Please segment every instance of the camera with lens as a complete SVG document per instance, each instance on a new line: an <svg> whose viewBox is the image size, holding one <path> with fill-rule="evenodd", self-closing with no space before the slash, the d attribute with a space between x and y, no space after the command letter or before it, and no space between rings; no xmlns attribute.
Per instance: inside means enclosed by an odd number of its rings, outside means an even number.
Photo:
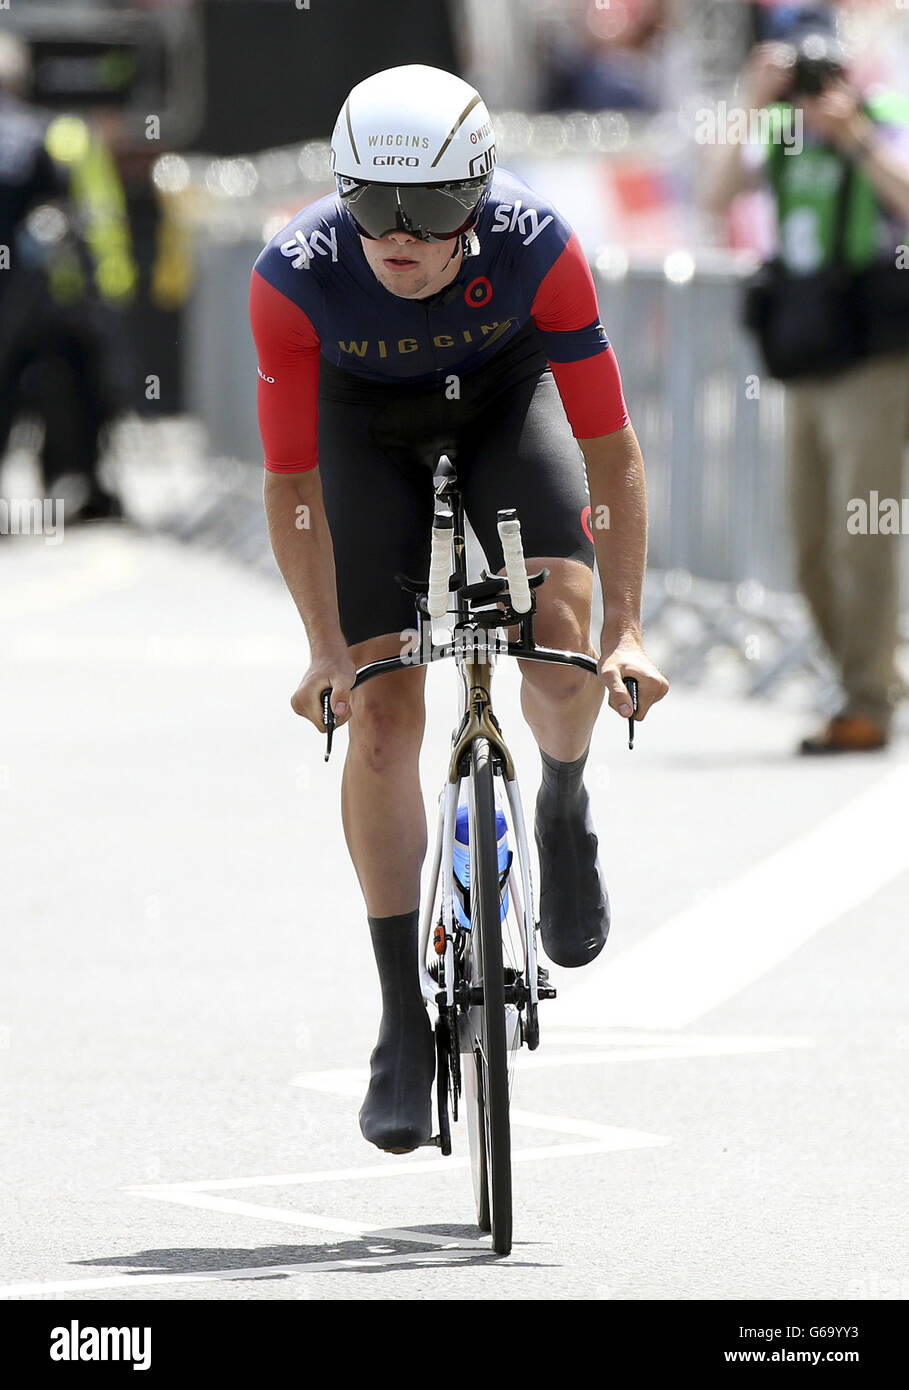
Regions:
<svg viewBox="0 0 909 1390"><path fill-rule="evenodd" d="M828 34L810 33L790 47L789 65L792 71L789 93L792 98L818 96L834 81L843 75L846 67L844 51L838 40Z"/></svg>

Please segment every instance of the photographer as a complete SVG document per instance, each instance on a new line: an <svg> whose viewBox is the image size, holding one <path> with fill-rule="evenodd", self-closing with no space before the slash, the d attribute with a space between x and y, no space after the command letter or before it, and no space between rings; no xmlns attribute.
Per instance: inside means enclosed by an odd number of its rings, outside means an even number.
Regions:
<svg viewBox="0 0 909 1390"><path fill-rule="evenodd" d="M909 99L898 93L878 90L861 93L849 82L846 58L828 11L813 9L791 12L772 40L753 49L739 85L746 108L770 108L765 146L726 146L713 171L707 199L711 211L723 212L740 192L769 185L776 211L778 253L750 286L745 320L757 336L768 373L786 382L790 492L799 582L842 678L844 705L816 736L802 740L800 752L866 751L887 745L895 705L904 692L895 664L899 611L899 535L847 533L848 499L901 498L903 453L909 431L909 268L906 245L909 222Z"/></svg>

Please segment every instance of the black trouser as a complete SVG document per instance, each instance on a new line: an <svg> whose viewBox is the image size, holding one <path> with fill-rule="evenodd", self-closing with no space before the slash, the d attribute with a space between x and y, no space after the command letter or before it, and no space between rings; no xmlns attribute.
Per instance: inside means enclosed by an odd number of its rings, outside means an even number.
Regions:
<svg viewBox="0 0 909 1390"><path fill-rule="evenodd" d="M97 486L96 469L100 453L100 433L125 405L119 382L112 381L112 363L122 354L115 315L101 306L55 306L46 295L35 294L32 311L0 343L0 457L5 449L10 431L18 416L27 413L39 417L44 426L41 460L44 487L49 493L63 474L82 475L92 489ZM10 286L8 295L0 302L0 311L9 308L12 321L15 297L29 288L24 283Z"/></svg>

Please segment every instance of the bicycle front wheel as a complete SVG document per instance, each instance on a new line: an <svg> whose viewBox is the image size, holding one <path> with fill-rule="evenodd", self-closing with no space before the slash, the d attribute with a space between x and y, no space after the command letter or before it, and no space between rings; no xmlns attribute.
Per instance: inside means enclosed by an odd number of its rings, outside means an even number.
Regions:
<svg viewBox="0 0 909 1390"><path fill-rule="evenodd" d="M470 799L471 927L465 965L472 998L465 1015L462 1048L476 1059L476 1095L467 1086L467 1099L473 1112L468 1119L476 1141L471 1147L479 1225L491 1231L494 1251L507 1256L512 1244L512 1201L507 1038L494 786L491 753L487 740L478 738L471 746ZM468 1059L465 1071L470 1078L472 1059Z"/></svg>

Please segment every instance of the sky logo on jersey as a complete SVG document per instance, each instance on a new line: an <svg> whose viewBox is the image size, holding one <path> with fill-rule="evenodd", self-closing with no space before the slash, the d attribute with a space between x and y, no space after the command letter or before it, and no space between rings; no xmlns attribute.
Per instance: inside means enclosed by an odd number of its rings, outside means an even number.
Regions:
<svg viewBox="0 0 909 1390"><path fill-rule="evenodd" d="M515 204L500 204L496 210L492 232L509 232L517 228L522 236L522 244L528 247L553 219L553 215L549 214L540 221L536 209L526 208L522 211L522 200L518 199Z"/></svg>
<svg viewBox="0 0 909 1390"><path fill-rule="evenodd" d="M316 254L323 256L330 254L332 262L338 262L337 227L331 226L327 235L319 230L314 231L308 240L303 232L298 229L295 233L294 238L281 244L280 249L282 255L291 259L293 269L308 269Z"/></svg>

